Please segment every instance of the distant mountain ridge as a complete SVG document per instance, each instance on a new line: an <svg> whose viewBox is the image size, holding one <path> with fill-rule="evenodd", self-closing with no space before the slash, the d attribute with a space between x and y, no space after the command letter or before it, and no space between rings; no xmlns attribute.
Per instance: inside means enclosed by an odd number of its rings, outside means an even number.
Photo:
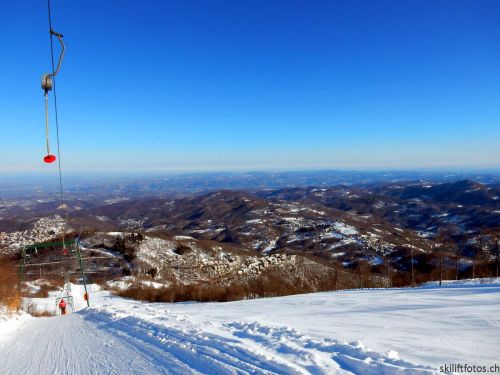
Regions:
<svg viewBox="0 0 500 375"><path fill-rule="evenodd" d="M247 190L278 189L309 186L328 187L341 185L373 187L381 184L396 183L444 183L467 179L490 185L495 184L500 185L500 170L488 172L448 172L426 171L375 171L314 170L310 171L260 172L225 172L162 174L88 174L66 173L64 181L67 196L72 198L83 197L105 197L111 195L125 197L150 196L165 196L172 197L188 193L200 193L225 189L238 190ZM57 176L45 176L13 177L0 177L3 181L0 185L0 197L7 198L32 197L36 196L41 199L45 199L52 194L58 194Z"/></svg>
<svg viewBox="0 0 500 375"><path fill-rule="evenodd" d="M435 249L445 240L451 252L459 246L464 257L475 253L480 236L491 242L491 234L500 234L500 191L498 186L466 180L444 183L422 182L405 182L368 185L351 185L292 187L277 189L218 190L199 194L187 194L173 197L147 196L132 198L114 196L73 199L67 201L70 211L70 224L72 228L98 231L137 232L164 238L187 237L196 241L225 244L240 250L257 254L300 253L318 257L346 268L356 269L363 265L377 272L386 269L388 264L396 270L407 271L410 263L410 249L415 249L414 260L422 270L431 269ZM11 212L15 212L16 218L0 219L0 230L4 230L9 244L23 236L18 227L30 234L29 226L36 222L36 218L51 215L57 210L57 201L33 202L11 207ZM0 214L6 216L7 212L0 210ZM42 233L39 225L36 233Z"/></svg>

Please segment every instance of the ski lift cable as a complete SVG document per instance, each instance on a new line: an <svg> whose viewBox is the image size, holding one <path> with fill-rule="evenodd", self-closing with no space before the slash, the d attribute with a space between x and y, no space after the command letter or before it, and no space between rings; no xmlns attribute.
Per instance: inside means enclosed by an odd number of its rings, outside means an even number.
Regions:
<svg viewBox="0 0 500 375"><path fill-rule="evenodd" d="M65 46L62 40L63 35L54 31L52 27L51 6L50 0L47 0L48 16L49 30L52 73L49 75L45 76L45 82L51 78L52 87L54 94L54 108L56 131L56 137L58 160L59 184L60 208L64 211L65 215L62 236L63 247L65 247L65 238L69 213L66 208L64 202L64 198L62 176L61 155L60 137L58 115L57 97L56 84L56 76L60 69L64 55L65 50ZM62 48L57 67L55 65L53 39L55 35L58 39ZM50 156L49 148L48 133L48 90L46 86L45 90L46 116L46 130L48 157Z"/></svg>
<svg viewBox="0 0 500 375"><path fill-rule="evenodd" d="M47 163L51 163L55 161L56 157L50 153L49 130L49 120L48 97L48 92L53 90L53 82L61 67L62 61L64 57L65 50L65 46L62 38L62 34L56 32L52 29L51 20L50 6L50 2L48 3L49 15L49 31L51 42L52 69L52 73L47 73L42 76L42 89L44 90L45 106L45 122L47 155L42 159ZM58 64L56 70L54 66L53 47L53 36L57 37L61 46L61 52L59 58ZM56 114L56 120L58 120L57 117L57 111Z"/></svg>

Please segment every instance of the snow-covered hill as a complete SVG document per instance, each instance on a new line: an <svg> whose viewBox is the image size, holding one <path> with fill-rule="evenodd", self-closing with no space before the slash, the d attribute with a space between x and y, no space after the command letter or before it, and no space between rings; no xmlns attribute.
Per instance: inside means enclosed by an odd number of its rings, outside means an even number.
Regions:
<svg viewBox="0 0 500 375"><path fill-rule="evenodd" d="M453 276L456 269L455 257L459 257L459 278L479 276L484 277L496 275L500 242L500 191L497 185L464 180L447 183L422 181L330 186L307 186L268 190L260 188L252 191L216 190L209 188L202 193L170 196L162 193L133 196L123 196L111 191L97 199L94 188L89 195L85 194L67 201L69 223L65 229L92 243L92 233L140 233L149 237L144 247L156 246L159 251L172 250L174 241L198 241L197 247L210 243L211 249L230 246L237 252L256 255L280 253L311 255L347 271L391 275L393 285L402 286L412 284L410 270L413 265L416 283L436 280L441 263L445 279ZM23 245L52 240L66 227L56 201L32 199L8 201L8 206L0 207L0 253L15 254ZM130 271L121 261L113 264L113 275ZM110 276L105 270L107 260L101 260L95 267L102 271L99 277ZM147 266L163 257L154 255L143 264ZM146 271L154 275L160 268L154 266ZM189 274L188 279L199 278ZM226 272L224 265L219 271ZM163 271L170 270L162 265Z"/></svg>
<svg viewBox="0 0 500 375"><path fill-rule="evenodd" d="M66 316L22 320L15 331L4 330L6 322L0 326L0 374L70 374L125 373L156 374L172 373L239 374L253 373L306 374L416 374L439 373L439 366L452 363L487 365L498 362L500 323L500 286L492 284L487 287L466 284L447 288L363 290L312 294L225 303L148 304L116 297L105 291L94 291L91 295L92 307ZM81 287L74 286L75 306L83 307ZM36 301L54 307L52 299Z"/></svg>

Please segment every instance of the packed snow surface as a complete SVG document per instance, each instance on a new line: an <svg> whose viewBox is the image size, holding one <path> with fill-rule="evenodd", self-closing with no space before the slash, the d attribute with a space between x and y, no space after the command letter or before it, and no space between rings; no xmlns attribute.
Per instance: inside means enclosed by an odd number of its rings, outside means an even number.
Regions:
<svg viewBox="0 0 500 375"><path fill-rule="evenodd" d="M92 308L84 308L81 287L74 285L75 306L81 310L65 316L16 320L16 330L6 330L0 325L0 374L199 374L437 374L441 365L459 363L484 365L497 363L500 350L500 286L491 283L487 286L463 283L449 288L428 288L344 291L225 303L144 303L120 298L94 288L90 296ZM54 306L52 301L45 306Z"/></svg>

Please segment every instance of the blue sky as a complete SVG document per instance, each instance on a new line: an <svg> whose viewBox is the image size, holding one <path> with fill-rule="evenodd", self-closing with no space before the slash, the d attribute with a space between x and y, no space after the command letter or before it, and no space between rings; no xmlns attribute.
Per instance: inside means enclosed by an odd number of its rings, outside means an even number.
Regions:
<svg viewBox="0 0 500 375"><path fill-rule="evenodd" d="M72 1L52 0L54 28L65 35L67 54L57 82L61 131L63 169L78 171L153 171L339 168L351 169L426 168L481 168L500 167L500 3L496 0L390 1ZM3 158L0 162L0 171L51 171L55 166L44 165L44 111L40 77L50 66L46 2L27 0L4 3L0 27L3 80L0 92ZM54 117L51 113L52 143L55 148Z"/></svg>

